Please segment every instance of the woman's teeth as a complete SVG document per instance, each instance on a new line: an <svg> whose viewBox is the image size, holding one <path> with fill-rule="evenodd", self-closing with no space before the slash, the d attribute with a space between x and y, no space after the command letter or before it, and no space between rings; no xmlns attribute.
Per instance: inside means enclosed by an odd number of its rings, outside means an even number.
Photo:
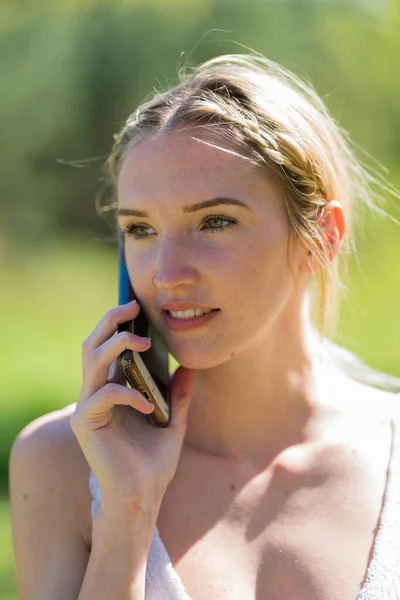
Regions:
<svg viewBox="0 0 400 600"><path fill-rule="evenodd" d="M197 309L190 309L183 311L174 311L168 310L168 313L175 318L182 319L191 318L212 312L213 309L199 309L195 308Z"/></svg>

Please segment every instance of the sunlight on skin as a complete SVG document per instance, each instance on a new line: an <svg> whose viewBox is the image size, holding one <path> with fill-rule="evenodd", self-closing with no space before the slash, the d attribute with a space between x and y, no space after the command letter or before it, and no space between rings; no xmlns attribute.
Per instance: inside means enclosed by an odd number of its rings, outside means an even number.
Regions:
<svg viewBox="0 0 400 600"><path fill-rule="evenodd" d="M265 452L265 437L277 444L294 435L303 435L304 421L319 420L318 400L313 389L314 372L311 358L304 344L302 309L305 287L316 265L308 251L297 243L290 246L290 263L287 254L289 230L286 211L280 189L251 164L230 152L224 152L210 144L202 144L183 131L168 135L159 135L130 149L123 162L118 183L119 209L146 211L147 217L122 214L119 218L119 226L126 231L126 257L129 274L139 300L144 304L177 361L187 367L196 369L195 390L190 411L187 437L197 447L233 454ZM159 311L160 304L171 299L189 299L220 311L209 325L182 335L168 330ZM339 250L344 232L344 220L340 204L334 200L326 207L321 224L334 259ZM217 197L234 198L246 203L246 207L230 205L186 213L181 210L184 206ZM222 219L219 231L211 233L205 222L210 215ZM212 405L203 400L212 396Z"/></svg>

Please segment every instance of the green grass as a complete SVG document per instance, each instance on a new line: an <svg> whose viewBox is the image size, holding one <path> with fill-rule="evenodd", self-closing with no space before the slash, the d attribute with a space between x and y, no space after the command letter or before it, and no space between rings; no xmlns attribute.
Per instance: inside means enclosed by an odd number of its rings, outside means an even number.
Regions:
<svg viewBox="0 0 400 600"><path fill-rule="evenodd" d="M12 548L11 531L9 502L7 496L0 496L0 600L15 600L17 599L15 574Z"/></svg>
<svg viewBox="0 0 400 600"><path fill-rule="evenodd" d="M33 418L76 401L79 393L81 381L81 344L107 310L117 304L117 252L107 244L83 243L76 240L48 243L39 250L32 249L8 262L2 270L2 282L0 328L3 337L0 352L1 383L0 406L0 483L4 493L6 489L9 450L17 433ZM387 222L375 224L376 236L370 236L362 249L362 271L358 271L353 263L350 271L349 292L342 309L337 340L357 354L372 367L400 377L400 321L398 311L400 292L400 237L398 227ZM3 496L0 507L0 600L16 599L7 499Z"/></svg>

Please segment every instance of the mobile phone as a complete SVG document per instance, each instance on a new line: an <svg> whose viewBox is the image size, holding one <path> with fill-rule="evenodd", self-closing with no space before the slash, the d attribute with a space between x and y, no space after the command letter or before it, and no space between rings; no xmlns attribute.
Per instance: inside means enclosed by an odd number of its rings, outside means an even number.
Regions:
<svg viewBox="0 0 400 600"><path fill-rule="evenodd" d="M168 352L167 348L159 334L150 321L142 305L138 316L134 319L118 326L118 332L129 331L137 335L151 338L152 342L151 346L148 350L139 353L135 351L126 350L118 357L118 364L125 377L127 383L145 396L155 407L153 413L146 415L154 427L165 427L169 425L171 417L171 407L169 387L170 378ZM126 265L125 252L125 234L119 230L119 304L125 304L137 298L130 282L129 276Z"/></svg>

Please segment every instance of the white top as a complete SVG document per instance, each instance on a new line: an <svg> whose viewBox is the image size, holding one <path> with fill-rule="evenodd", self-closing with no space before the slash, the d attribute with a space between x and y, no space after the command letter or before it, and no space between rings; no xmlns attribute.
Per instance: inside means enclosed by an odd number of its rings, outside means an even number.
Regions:
<svg viewBox="0 0 400 600"><path fill-rule="evenodd" d="M368 567L365 583L356 600L400 600L400 409L398 415L391 419L392 441L388 475L379 527L375 540L372 558ZM147 563L145 600L191 600L174 568L156 527L152 539ZM89 484L92 495L92 518L100 506L100 490L94 474L90 470ZM70 405L65 408L71 408L76 405ZM400 396L395 400L400 402Z"/></svg>

